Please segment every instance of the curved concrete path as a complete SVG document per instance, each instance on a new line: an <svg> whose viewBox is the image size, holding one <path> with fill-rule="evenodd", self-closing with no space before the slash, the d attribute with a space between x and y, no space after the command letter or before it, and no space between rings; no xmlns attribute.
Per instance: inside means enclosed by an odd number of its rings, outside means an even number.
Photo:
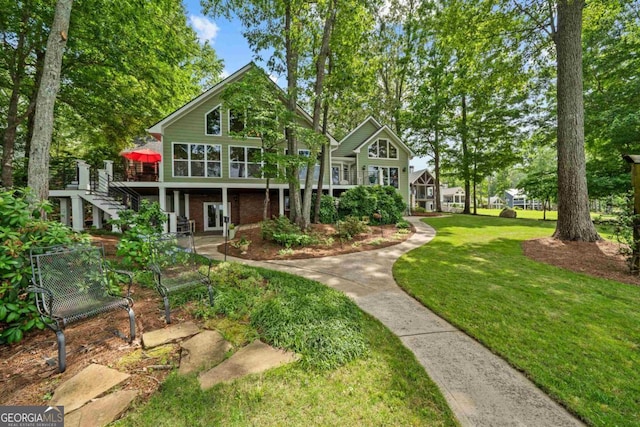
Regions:
<svg viewBox="0 0 640 427"><path fill-rule="evenodd" d="M283 271L318 281L342 291L354 300L358 306L378 319L403 341L405 346L411 350L441 391L462 426L577 426L583 424L551 399L520 373L480 344L439 317L402 291L396 284L392 274L392 266L402 254L427 243L435 237L435 230L415 217L409 217L417 232L409 239L401 244L377 250L322 258L298 260L249 261L231 257L227 259L262 267ZM203 236L197 240L198 252L219 260L223 258L216 248L220 240L214 242Z"/></svg>

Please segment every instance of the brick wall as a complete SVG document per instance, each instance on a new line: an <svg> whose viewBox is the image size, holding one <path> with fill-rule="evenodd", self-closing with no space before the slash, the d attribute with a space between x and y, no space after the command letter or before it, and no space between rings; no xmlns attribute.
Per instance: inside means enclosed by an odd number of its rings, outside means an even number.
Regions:
<svg viewBox="0 0 640 427"><path fill-rule="evenodd" d="M204 232L204 209L203 204L206 202L221 202L221 196L213 195L206 195L190 194L189 199L189 219L195 221L195 232Z"/></svg>

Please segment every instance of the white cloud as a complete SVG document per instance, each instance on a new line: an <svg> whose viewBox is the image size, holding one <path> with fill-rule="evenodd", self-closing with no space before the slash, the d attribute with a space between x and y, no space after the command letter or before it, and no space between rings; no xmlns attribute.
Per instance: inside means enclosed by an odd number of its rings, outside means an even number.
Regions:
<svg viewBox="0 0 640 427"><path fill-rule="evenodd" d="M202 16L190 15L189 18L189 23L196 32L197 36L201 43L208 41L213 44L219 30L218 25L214 22Z"/></svg>

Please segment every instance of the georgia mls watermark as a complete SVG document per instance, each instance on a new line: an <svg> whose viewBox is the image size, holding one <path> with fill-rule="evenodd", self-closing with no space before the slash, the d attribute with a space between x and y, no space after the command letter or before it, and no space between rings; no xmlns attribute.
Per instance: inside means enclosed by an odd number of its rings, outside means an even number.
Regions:
<svg viewBox="0 0 640 427"><path fill-rule="evenodd" d="M64 406L0 406L0 427L64 427Z"/></svg>

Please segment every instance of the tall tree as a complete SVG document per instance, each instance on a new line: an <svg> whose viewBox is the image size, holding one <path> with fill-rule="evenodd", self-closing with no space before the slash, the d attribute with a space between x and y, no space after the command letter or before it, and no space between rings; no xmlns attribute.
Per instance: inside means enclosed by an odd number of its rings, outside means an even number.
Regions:
<svg viewBox="0 0 640 427"><path fill-rule="evenodd" d="M68 37L68 31L73 0L58 0L56 6L55 13L48 40L41 83L38 91L34 121L34 130L30 148L30 157L28 179L28 184L32 189L36 197L41 200L47 200L49 195L49 182L48 178L51 140L53 132L54 120L54 107L60 83L60 75L64 50Z"/></svg>
<svg viewBox="0 0 640 427"><path fill-rule="evenodd" d="M558 135L557 147L558 153L558 220L553 237L562 240L597 242L600 238L590 217L586 173L586 164L584 144L584 118L582 62L582 15L584 4L583 0L559 0L557 6L558 19L557 24L557 31L554 38L558 60L557 67Z"/></svg>

